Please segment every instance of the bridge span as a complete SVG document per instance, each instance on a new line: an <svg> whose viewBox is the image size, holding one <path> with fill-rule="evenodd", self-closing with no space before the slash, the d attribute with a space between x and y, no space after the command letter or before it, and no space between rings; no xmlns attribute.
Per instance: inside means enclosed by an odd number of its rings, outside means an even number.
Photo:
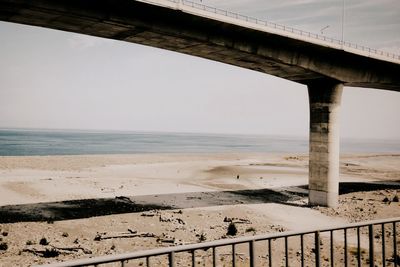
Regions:
<svg viewBox="0 0 400 267"><path fill-rule="evenodd" d="M395 55L283 26L251 18L184 0L46 0L0 0L0 20L5 21L49 28L124 41L160 48L213 60L272 75L308 86L310 113L310 124L309 201L311 205L336 206L338 197L339 165L339 115L342 91L344 86L348 86L400 91L400 57Z"/></svg>

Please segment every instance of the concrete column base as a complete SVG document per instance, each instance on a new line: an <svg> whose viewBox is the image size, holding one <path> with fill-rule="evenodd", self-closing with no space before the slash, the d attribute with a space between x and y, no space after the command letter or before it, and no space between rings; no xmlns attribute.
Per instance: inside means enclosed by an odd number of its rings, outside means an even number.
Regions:
<svg viewBox="0 0 400 267"><path fill-rule="evenodd" d="M311 83L308 87L310 109L309 166L309 205L316 205L332 207L337 206L339 189L339 130L339 114L343 85L335 81L327 80Z"/></svg>
<svg viewBox="0 0 400 267"><path fill-rule="evenodd" d="M338 203L338 193L336 192L329 192L313 190L309 189L309 201L310 205L314 205L330 207L336 207Z"/></svg>

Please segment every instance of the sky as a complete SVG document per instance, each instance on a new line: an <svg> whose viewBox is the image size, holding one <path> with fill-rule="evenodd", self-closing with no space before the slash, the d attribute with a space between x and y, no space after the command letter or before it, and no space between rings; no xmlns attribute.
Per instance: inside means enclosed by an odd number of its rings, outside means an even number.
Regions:
<svg viewBox="0 0 400 267"><path fill-rule="evenodd" d="M261 73L203 59L164 50L129 43L22 25L0 22L0 128L33 128L146 131L284 135L307 136L309 121L307 88L302 85ZM340 39L342 34L342 0L268 0L203 0L202 3L262 19ZM348 138L400 139L400 93L380 90L345 87L342 100L341 119L341 137ZM396 0L345 0L344 40L400 54L400 2Z"/></svg>

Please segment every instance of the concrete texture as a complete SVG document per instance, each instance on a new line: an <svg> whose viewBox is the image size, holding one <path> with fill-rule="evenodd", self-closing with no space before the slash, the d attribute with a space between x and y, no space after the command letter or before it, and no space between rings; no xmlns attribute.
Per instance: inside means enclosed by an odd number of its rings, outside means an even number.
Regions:
<svg viewBox="0 0 400 267"><path fill-rule="evenodd" d="M346 51L332 44L299 38L293 34L263 27L224 16L203 11L169 1L161 0L153 0L153 5L145 1L123 0L0 0L0 20L44 27L130 42L165 49L229 64L272 75L303 84L308 86L310 102L310 163L309 172L310 204L333 206L337 205L339 170L339 122L338 117L341 95L343 86L362 87L400 91L400 62L391 61L352 51Z"/></svg>
<svg viewBox="0 0 400 267"><path fill-rule="evenodd" d="M309 151L310 155L309 162L309 203L312 205L320 205L333 207L337 205L339 189L339 147L340 141L339 134L340 130L339 123L339 115L343 85L334 81L325 81L311 84L308 87L310 111L310 122Z"/></svg>
<svg viewBox="0 0 400 267"><path fill-rule="evenodd" d="M368 57L338 49L328 43L322 45L296 38L285 31L280 34L275 30L266 28L224 16L206 12L164 0L153 0L154 4L131 0L88 0L84 1L74 0L0 0L0 20L39 26L152 46L213 60L269 74L307 85L311 82L328 78L336 80L346 85L400 91L400 64Z"/></svg>

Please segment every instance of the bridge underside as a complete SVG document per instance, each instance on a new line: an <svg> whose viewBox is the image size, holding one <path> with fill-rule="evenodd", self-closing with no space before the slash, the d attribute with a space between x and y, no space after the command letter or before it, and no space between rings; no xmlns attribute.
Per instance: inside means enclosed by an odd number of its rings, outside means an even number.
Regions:
<svg viewBox="0 0 400 267"><path fill-rule="evenodd" d="M400 91L400 65L393 63L366 57L292 38L253 29L214 19L204 17L177 10L130 0L89 0L85 1L73 0L61 0L57 1L47 0L36 1L22 0L0 0L0 20L38 26L124 41L156 47L225 63L265 73L303 84L307 85L316 80L327 79L339 81L348 86L375 88Z"/></svg>
<svg viewBox="0 0 400 267"><path fill-rule="evenodd" d="M339 122L338 118L342 86L351 86L400 91L400 64L376 59L304 41L245 27L228 22L196 15L180 10L153 5L131 0L32 0L0 0L0 20L61 30L124 41L160 48L213 60L272 75L303 84L308 86L310 105L310 168L309 172L310 204L335 206L337 202L339 170Z"/></svg>

